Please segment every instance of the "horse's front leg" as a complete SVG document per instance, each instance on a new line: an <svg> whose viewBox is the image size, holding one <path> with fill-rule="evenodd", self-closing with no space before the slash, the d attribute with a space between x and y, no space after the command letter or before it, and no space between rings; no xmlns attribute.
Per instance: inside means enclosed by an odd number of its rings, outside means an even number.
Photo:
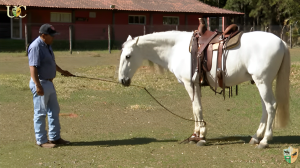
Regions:
<svg viewBox="0 0 300 168"><path fill-rule="evenodd" d="M201 141L199 145L203 145L206 141L205 140L207 131L206 128L206 123L204 122L202 110L201 99L201 93L199 83L195 83L194 88L193 90L193 86L190 83L185 83L185 87L189 94L192 101L193 112L195 121L195 127L193 135L189 138L189 141L197 142Z"/></svg>
<svg viewBox="0 0 300 168"><path fill-rule="evenodd" d="M195 91L194 100L192 103L193 105L193 111L195 122L195 128L194 132L196 136L200 138L201 140L205 140L206 135L207 131L206 128L206 124L203 119L202 107L201 100L201 94L200 87L199 85L195 85L194 88L195 88L194 93Z"/></svg>

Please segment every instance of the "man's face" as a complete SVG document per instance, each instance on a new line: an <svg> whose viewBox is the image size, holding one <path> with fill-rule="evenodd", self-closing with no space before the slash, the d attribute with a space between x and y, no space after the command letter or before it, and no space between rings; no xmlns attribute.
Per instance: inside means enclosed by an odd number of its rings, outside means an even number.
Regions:
<svg viewBox="0 0 300 168"><path fill-rule="evenodd" d="M53 37L48 34L42 34L42 36L44 40L45 43L49 45L51 45L53 42L54 37Z"/></svg>

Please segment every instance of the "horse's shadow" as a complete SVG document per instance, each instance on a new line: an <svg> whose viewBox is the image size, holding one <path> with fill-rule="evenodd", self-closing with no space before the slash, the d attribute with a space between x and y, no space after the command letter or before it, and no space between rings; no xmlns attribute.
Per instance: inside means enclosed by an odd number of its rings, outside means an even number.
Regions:
<svg viewBox="0 0 300 168"><path fill-rule="evenodd" d="M133 138L129 139L113 140L111 140L96 141L84 142L73 142L72 141L71 146L108 146L106 147L113 146L132 145L143 145L148 144L154 142L179 142L176 140L158 140L154 138Z"/></svg>
<svg viewBox="0 0 300 168"><path fill-rule="evenodd" d="M72 141L71 146L103 146L108 147L112 146L133 145L143 145L155 142L178 142L178 140L158 140L154 138L132 138L130 139L113 140L93 141L89 141L73 142ZM247 143L251 140L251 136L226 136L228 137L224 137L208 138L207 140L208 144L206 145L227 145L232 144ZM269 141L269 144L299 144L300 146L300 136L275 136L274 135L273 140Z"/></svg>
<svg viewBox="0 0 300 168"><path fill-rule="evenodd" d="M215 144L222 145L235 144L244 143L248 143L251 139L253 137L249 136L229 136L225 137L209 138L208 137L207 141L209 144L207 145L217 145ZM274 136L272 140L269 141L269 144L299 144L300 146L300 136Z"/></svg>

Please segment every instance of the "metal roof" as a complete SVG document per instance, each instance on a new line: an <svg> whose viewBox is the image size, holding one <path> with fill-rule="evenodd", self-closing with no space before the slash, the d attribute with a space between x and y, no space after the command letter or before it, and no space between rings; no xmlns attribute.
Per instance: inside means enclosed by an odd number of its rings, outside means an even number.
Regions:
<svg viewBox="0 0 300 168"><path fill-rule="evenodd" d="M112 10L135 11L146 11L169 12L183 12L194 13L213 14L236 15L240 15L244 13L237 12L215 7L210 6L197 0L0 0L0 5L20 5L34 7L60 8L83 9L103 9ZM111 8L111 5L115 5L114 8Z"/></svg>

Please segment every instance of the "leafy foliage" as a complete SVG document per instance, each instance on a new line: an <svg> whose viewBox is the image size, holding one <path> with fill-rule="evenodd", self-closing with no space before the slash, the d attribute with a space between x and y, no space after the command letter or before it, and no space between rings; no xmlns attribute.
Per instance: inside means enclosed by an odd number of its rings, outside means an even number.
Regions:
<svg viewBox="0 0 300 168"><path fill-rule="evenodd" d="M274 24L278 24L282 25L284 24L284 20L288 19L292 22L289 23L294 23L298 20L300 19L300 1L298 0L284 0L286 1L278 0L227 0L227 2L224 8L237 11L244 12L250 17L254 19L260 20L262 22L256 21L258 22L257 24L267 25Z"/></svg>

